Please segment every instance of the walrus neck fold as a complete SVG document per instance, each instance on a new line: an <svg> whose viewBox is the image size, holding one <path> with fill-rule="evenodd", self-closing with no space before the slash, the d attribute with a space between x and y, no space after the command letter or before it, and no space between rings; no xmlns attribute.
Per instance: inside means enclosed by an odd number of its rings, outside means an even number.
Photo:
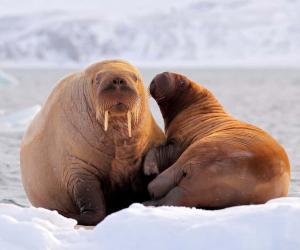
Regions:
<svg viewBox="0 0 300 250"><path fill-rule="evenodd" d="M162 100L158 103L164 119L165 125L165 130L167 130L170 124L174 119L177 116L182 112L185 112L190 109L197 113L197 116L203 117L204 120L205 115L210 114L218 115L219 114L226 114L222 106L210 91L202 87L197 86L195 82L195 86L193 86L189 92L179 95L175 96L168 100Z"/></svg>
<svg viewBox="0 0 300 250"><path fill-rule="evenodd" d="M232 118L229 114L225 112L222 106L213 95L207 90L203 91L202 89L198 90L197 89L193 92L198 93L197 96L192 95L186 99L191 100L182 108L180 104L181 111L176 114L173 118L169 120L165 119L165 133L170 137L174 136L181 141L183 149L188 145L190 145L191 141L207 136L213 132L215 132L221 128L231 126ZM177 130L178 126L182 129Z"/></svg>
<svg viewBox="0 0 300 250"><path fill-rule="evenodd" d="M165 130L167 129L169 125L177 115L178 115L196 102L198 102L199 96L195 95L191 90L191 93L180 93L170 98L162 98L156 99L157 102L161 111L162 115L164 119L165 126Z"/></svg>

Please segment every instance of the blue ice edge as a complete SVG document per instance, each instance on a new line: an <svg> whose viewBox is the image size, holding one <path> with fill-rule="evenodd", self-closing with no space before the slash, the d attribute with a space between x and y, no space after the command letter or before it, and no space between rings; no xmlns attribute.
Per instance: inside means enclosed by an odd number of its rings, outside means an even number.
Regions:
<svg viewBox="0 0 300 250"><path fill-rule="evenodd" d="M2 71L0 71L0 87L6 86L13 85L17 84L18 82L14 77Z"/></svg>
<svg viewBox="0 0 300 250"><path fill-rule="evenodd" d="M40 105L36 105L30 107L19 110L14 112L8 113L5 112L0 110L0 131L7 131L5 132L12 131L24 131L38 112L40 111L41 107Z"/></svg>

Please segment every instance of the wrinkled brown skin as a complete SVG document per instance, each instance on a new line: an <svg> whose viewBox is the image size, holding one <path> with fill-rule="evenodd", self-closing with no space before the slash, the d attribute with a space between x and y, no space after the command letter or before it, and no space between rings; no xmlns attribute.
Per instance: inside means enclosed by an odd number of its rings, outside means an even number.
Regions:
<svg viewBox="0 0 300 250"><path fill-rule="evenodd" d="M148 188L153 200L144 204L154 206L167 205L197 207L211 209L223 208L237 205L266 203L270 199L287 195L290 178L290 166L285 150L272 137L262 130L256 127L237 120L225 112L223 108L210 91L182 75L166 72L156 76L150 86L150 92L158 104L164 117L167 140L165 144L149 151L144 161L144 171L146 175L161 173L149 184Z"/></svg>
<svg viewBox="0 0 300 250"><path fill-rule="evenodd" d="M74 218L82 225L94 225L101 221L107 214L123 208L134 202L149 200L147 189L147 180L143 179L142 162L144 156L151 147L159 145L165 139L164 135L155 122L149 110L148 103L148 95L144 87L139 71L133 66L123 61L113 60L95 63L84 70L70 75L59 82L26 132L21 145L21 168L23 185L30 201L35 206L55 210L67 217ZM132 138L128 137L127 114L128 109L132 110ZM104 131L104 111L109 109L109 123L108 130Z"/></svg>

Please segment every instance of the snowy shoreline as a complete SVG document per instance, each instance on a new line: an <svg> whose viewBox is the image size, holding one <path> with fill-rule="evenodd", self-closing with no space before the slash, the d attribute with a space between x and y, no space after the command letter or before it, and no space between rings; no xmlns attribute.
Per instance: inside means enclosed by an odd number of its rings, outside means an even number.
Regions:
<svg viewBox="0 0 300 250"><path fill-rule="evenodd" d="M65 218L56 212L40 208L21 208L14 205L0 204L0 223L1 233L0 237L1 249L85 249L89 248L94 249L144 249L205 249L258 249L269 250L284 249L295 250L300 248L300 239L298 235L300 228L300 198L289 197L272 200L263 205L239 206L220 210L210 211L200 209L179 207L145 207L140 204L133 204L128 208L110 215L106 219L91 230L80 227L76 229L74 220Z"/></svg>

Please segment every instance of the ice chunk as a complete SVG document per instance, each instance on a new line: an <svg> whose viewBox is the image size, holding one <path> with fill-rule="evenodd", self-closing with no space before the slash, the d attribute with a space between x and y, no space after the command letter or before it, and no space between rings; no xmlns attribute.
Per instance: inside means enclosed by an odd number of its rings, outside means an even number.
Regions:
<svg viewBox="0 0 300 250"><path fill-rule="evenodd" d="M13 77L8 74L1 71L0 72L0 87L6 86L8 85L17 84L17 80ZM0 113L1 115L1 110Z"/></svg>
<svg viewBox="0 0 300 250"><path fill-rule="evenodd" d="M40 105L36 105L31 107L27 108L11 113L0 113L0 130L3 131L20 131L24 130L28 126L30 122L39 111L42 107Z"/></svg>

